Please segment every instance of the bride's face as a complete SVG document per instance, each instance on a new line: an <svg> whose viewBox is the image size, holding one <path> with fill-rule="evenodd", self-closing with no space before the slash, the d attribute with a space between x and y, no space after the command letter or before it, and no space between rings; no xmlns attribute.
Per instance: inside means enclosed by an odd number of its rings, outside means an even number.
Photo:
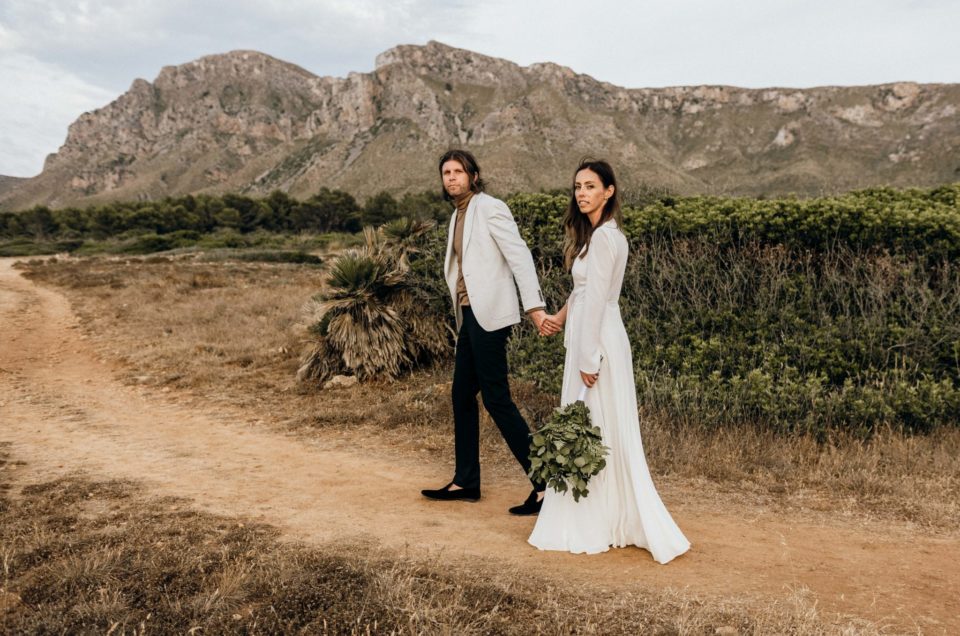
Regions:
<svg viewBox="0 0 960 636"><path fill-rule="evenodd" d="M607 200L613 195L614 189L612 185L605 188L598 174L589 169L585 169L578 172L575 177L574 194L581 213L591 215L600 213Z"/></svg>

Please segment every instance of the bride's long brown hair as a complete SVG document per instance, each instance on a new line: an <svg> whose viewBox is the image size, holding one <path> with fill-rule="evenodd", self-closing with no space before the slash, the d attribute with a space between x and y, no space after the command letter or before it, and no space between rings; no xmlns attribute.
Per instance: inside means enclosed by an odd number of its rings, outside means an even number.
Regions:
<svg viewBox="0 0 960 636"><path fill-rule="evenodd" d="M613 170L609 163L603 160L582 159L573 176L570 201L563 221L566 237L564 251L564 260L566 269L570 270L576 257L583 250L582 258L586 256L594 228L586 214L581 212L576 200L575 183L577 174L583 170L589 170L595 173L600 179L605 189L610 186L614 186L614 193L605 203L598 226L613 218L622 229L622 215L619 196L619 190Z"/></svg>

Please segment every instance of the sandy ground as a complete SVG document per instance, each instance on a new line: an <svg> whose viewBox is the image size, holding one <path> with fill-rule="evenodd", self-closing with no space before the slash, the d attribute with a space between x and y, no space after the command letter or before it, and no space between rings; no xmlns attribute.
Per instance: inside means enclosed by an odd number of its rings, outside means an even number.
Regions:
<svg viewBox="0 0 960 636"><path fill-rule="evenodd" d="M813 523L801 518L684 506L675 518L693 544L693 550L666 566L655 564L646 551L628 547L592 557L540 552L525 543L534 520L506 515L506 509L527 494L521 474L513 480L488 480L481 503L434 503L419 497L420 488L441 485L450 468L421 458L397 455L388 448L354 451L342 434L307 441L251 424L256 414L182 407L168 394L152 394L114 380L115 370L87 343L66 299L21 277L9 259L0 259L0 441L11 442L13 457L27 464L17 469L16 479L25 484L82 470L95 478L136 479L156 494L186 497L203 510L271 523L293 539L321 545L333 541L366 542L435 560L480 560L494 567L536 572L563 586L565 581L593 581L601 587L624 592L653 586L684 589L699 596L776 599L807 587L821 610L861 617L908 632L960 633L960 543L958 536L924 536L907 525L873 524L842 518Z"/></svg>

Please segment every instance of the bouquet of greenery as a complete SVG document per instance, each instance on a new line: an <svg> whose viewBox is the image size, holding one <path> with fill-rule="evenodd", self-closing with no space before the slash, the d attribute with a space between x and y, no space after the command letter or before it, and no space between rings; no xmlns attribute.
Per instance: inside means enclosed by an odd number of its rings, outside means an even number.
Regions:
<svg viewBox="0 0 960 636"><path fill-rule="evenodd" d="M531 469L528 476L542 481L558 492L566 492L570 488L575 501L588 495L587 485L591 477L599 473L606 465L605 457L610 450L603 445L599 428L591 425L589 411L584 402L587 389L585 385L579 394L578 400L563 407L558 407L546 423L532 435L530 450Z"/></svg>

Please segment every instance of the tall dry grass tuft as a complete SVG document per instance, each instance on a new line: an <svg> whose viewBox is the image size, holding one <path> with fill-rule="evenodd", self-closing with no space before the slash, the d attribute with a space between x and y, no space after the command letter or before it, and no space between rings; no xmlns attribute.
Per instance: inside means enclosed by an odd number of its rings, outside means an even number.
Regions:
<svg viewBox="0 0 960 636"><path fill-rule="evenodd" d="M423 292L411 282L409 257L417 251L414 243L417 237L431 228L432 224L400 220L377 231L367 227L364 232L366 243L362 249L349 250L333 258L324 289L315 298L319 305L319 320L309 328L317 343L307 355L297 374L298 379L322 383L335 373L348 373L362 380L396 378L402 373L450 354L449 336L443 322L425 310L422 300Z"/></svg>
<svg viewBox="0 0 960 636"><path fill-rule="evenodd" d="M960 430L943 429L924 436L908 435L886 428L867 440L852 434L835 433L826 444L808 436L785 436L757 427L712 430L678 425L661 413L645 413L641 419L645 450L654 474L682 480L705 480L723 488L725 497L741 497L741 504L751 501L791 508L857 513L873 519L907 521L929 529L950 530L960 521Z"/></svg>

